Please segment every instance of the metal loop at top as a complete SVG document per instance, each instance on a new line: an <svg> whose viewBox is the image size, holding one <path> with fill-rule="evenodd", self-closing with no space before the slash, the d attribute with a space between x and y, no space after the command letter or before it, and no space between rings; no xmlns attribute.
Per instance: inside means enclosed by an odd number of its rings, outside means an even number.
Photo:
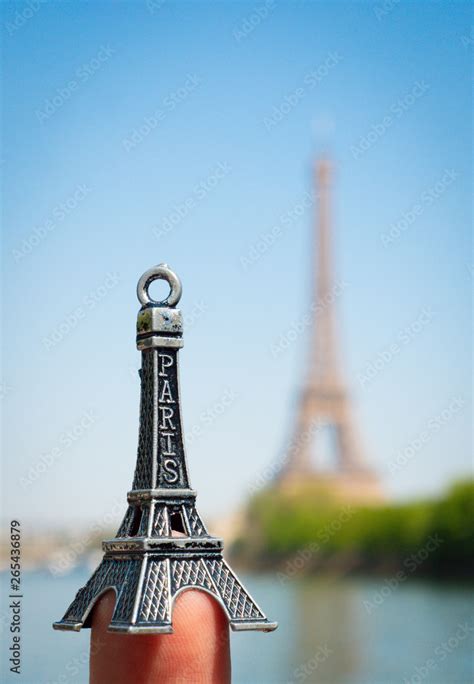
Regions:
<svg viewBox="0 0 474 684"><path fill-rule="evenodd" d="M162 263L146 271L140 278L137 285L137 296L142 306L153 304L158 306L173 307L179 302L182 292L182 287L181 282L177 275L169 268L167 264ZM170 293L164 300L160 301L153 300L149 295L148 290L151 283L158 279L163 279L167 281L170 286Z"/></svg>

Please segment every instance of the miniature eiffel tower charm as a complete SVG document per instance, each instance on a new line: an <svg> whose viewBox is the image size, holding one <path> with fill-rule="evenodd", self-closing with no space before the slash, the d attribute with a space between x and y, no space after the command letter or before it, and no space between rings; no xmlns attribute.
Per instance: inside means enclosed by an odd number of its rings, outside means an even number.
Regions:
<svg viewBox="0 0 474 684"><path fill-rule="evenodd" d="M275 630L277 623L269 622L222 557L223 541L210 536L195 507L196 493L190 487L182 437L178 377L178 350L183 346L181 312L175 307L181 297L181 282L166 264L161 264L144 273L138 282L137 293L141 304L137 324L137 347L142 352L140 421L137 460L132 489L128 494L128 509L115 538L103 542L104 558L86 585L80 589L62 620L53 624L55 629L79 631L82 627L89 627L93 607L99 597L108 589L115 589L116 601L109 631L129 633L172 633L172 612L174 599L184 590L194 588L208 592L223 606L233 630ZM165 279L170 286L170 294L161 303L151 300L148 293L149 284L156 279Z"/></svg>

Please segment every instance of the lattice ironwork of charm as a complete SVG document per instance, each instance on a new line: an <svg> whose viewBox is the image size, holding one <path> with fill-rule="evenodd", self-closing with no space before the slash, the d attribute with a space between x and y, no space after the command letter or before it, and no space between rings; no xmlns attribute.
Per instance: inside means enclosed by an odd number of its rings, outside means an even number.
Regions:
<svg viewBox="0 0 474 684"><path fill-rule="evenodd" d="M178 377L178 351L183 346L181 312L175 308L181 296L181 282L166 264L161 264L144 273L138 282L137 293L141 306L137 322L137 346L142 355L140 416L137 461L131 490L127 493L128 507L115 538L103 541L104 558L85 586L80 589L62 619L53 625L55 629L76 631L90 626L92 611L99 597L110 588L115 591L116 603L108 631L131 633L172 633L173 602L182 591L196 589L207 592L219 602L226 614L233 630L275 630L277 623L269 621L222 557L223 541L209 534L196 508L196 492L190 488L182 432ZM171 287L166 300L159 302L150 299L148 288L152 280L165 279Z"/></svg>

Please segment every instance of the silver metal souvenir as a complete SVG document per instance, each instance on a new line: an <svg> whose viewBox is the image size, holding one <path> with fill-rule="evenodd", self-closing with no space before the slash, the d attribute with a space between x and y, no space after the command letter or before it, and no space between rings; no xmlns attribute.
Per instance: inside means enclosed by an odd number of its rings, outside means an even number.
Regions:
<svg viewBox="0 0 474 684"><path fill-rule="evenodd" d="M108 631L130 633L172 633L172 612L174 599L185 589L194 588L209 592L222 606L233 630L274 630L278 624L268 620L222 557L223 541L209 534L196 509L196 493L190 486L184 450L178 383L178 351L183 346L181 312L175 308L180 299L182 290L179 278L166 264L161 264L144 273L138 282L137 293L141 306L137 322L137 346L142 355L140 416L137 460L132 489L127 495L128 509L115 538L103 542L103 560L85 586L80 589L62 619L52 625L55 629L76 631L90 626L92 610L98 598L108 589L115 589L116 601ZM165 300L158 302L149 298L148 289L154 279L165 279L170 286L170 293Z"/></svg>

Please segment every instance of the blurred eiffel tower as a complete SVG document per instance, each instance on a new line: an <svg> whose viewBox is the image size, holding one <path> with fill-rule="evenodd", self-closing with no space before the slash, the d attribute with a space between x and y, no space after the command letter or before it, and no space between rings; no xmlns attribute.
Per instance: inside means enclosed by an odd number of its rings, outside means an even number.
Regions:
<svg viewBox="0 0 474 684"><path fill-rule="evenodd" d="M345 499L366 501L383 499L379 479L365 461L354 423L351 401L342 377L337 340L334 302L341 287L334 280L332 262L330 196L332 168L330 160L322 159L316 164L315 175L318 202L317 219L315 234L315 260L317 265L314 281L315 300L312 308L313 316L309 365L298 401L294 435L285 458L285 462L277 477L278 484L288 486L317 482L328 485L334 493ZM335 456L333 469L329 472L322 467L321 428L332 428Z"/></svg>

